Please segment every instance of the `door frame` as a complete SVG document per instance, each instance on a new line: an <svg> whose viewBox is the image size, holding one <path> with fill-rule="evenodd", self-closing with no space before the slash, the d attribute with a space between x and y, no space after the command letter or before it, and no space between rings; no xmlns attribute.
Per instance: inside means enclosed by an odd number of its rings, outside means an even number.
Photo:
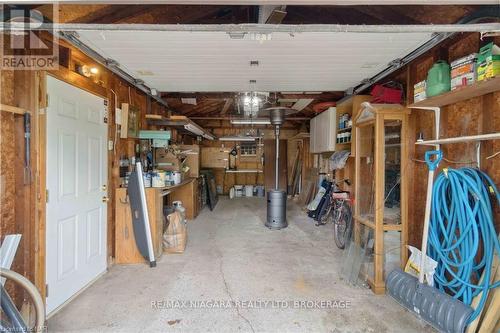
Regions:
<svg viewBox="0 0 500 333"><path fill-rule="evenodd" d="M44 303L46 303L46 230L47 226L46 221L47 189L46 177L47 167L47 134L46 132L47 120L46 110L48 106L47 75L57 79L63 82L102 98L109 103L108 89L89 81L85 82L87 79L65 68L60 67L58 70L46 71L38 71L35 80L36 103L34 111L37 116L38 125L36 129L39 143L35 144L38 151L37 166L38 171L36 177L38 185L37 196L37 226L35 264L35 284L42 296ZM108 195L109 198L111 189L109 185L112 181L111 167L113 160L108 148L107 151L107 173ZM107 203L106 227L109 234L109 222L112 205L111 200ZM110 267L109 254L109 235L106 240L106 250L107 266ZM110 125L108 122L107 131L107 143L110 139Z"/></svg>

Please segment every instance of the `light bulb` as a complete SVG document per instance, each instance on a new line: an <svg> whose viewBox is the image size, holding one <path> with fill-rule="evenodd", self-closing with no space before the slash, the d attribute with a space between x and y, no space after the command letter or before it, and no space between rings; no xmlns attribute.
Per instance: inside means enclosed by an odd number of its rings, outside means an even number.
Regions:
<svg viewBox="0 0 500 333"><path fill-rule="evenodd" d="M98 68L96 67L92 67L91 66L90 71L92 74L97 74L98 72Z"/></svg>

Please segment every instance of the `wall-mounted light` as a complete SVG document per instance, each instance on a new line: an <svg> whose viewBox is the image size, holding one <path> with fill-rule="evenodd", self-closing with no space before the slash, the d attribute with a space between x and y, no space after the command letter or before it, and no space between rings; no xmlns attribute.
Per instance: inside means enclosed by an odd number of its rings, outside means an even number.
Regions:
<svg viewBox="0 0 500 333"><path fill-rule="evenodd" d="M90 69L90 73L94 75L98 74L99 71L97 67L91 67Z"/></svg>

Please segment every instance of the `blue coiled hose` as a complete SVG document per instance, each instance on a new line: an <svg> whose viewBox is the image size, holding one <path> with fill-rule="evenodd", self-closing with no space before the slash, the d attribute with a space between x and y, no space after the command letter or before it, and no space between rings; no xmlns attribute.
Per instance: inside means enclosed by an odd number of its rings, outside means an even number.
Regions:
<svg viewBox="0 0 500 333"><path fill-rule="evenodd" d="M434 278L438 289L448 293L469 306L475 296L483 292L479 304L469 320L469 324L479 315L487 299L489 290L500 286L500 281L491 284L492 266L495 249L500 255L500 243L494 227L493 209L490 198L500 204L500 196L496 186L489 176L480 170L472 168L453 169L449 168L444 170L436 177L433 188L431 219L430 218L428 249L429 256L438 262ZM484 278L480 281L482 274Z"/></svg>

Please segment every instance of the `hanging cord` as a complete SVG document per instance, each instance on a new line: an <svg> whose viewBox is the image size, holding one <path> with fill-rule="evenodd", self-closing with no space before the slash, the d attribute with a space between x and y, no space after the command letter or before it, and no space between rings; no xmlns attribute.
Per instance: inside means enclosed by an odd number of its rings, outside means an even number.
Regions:
<svg viewBox="0 0 500 333"><path fill-rule="evenodd" d="M482 292L479 304L469 319L470 324L481 312L487 299L490 290L500 286L500 281L490 283L492 275L492 266L495 249L500 255L500 243L495 230L492 206L492 201L500 204L500 196L495 184L490 177L479 169L465 167L458 169L444 169L437 177L433 187L431 219L429 229L429 240L428 244L429 254L438 264L435 275L436 286L466 304L471 305L473 298Z"/></svg>

